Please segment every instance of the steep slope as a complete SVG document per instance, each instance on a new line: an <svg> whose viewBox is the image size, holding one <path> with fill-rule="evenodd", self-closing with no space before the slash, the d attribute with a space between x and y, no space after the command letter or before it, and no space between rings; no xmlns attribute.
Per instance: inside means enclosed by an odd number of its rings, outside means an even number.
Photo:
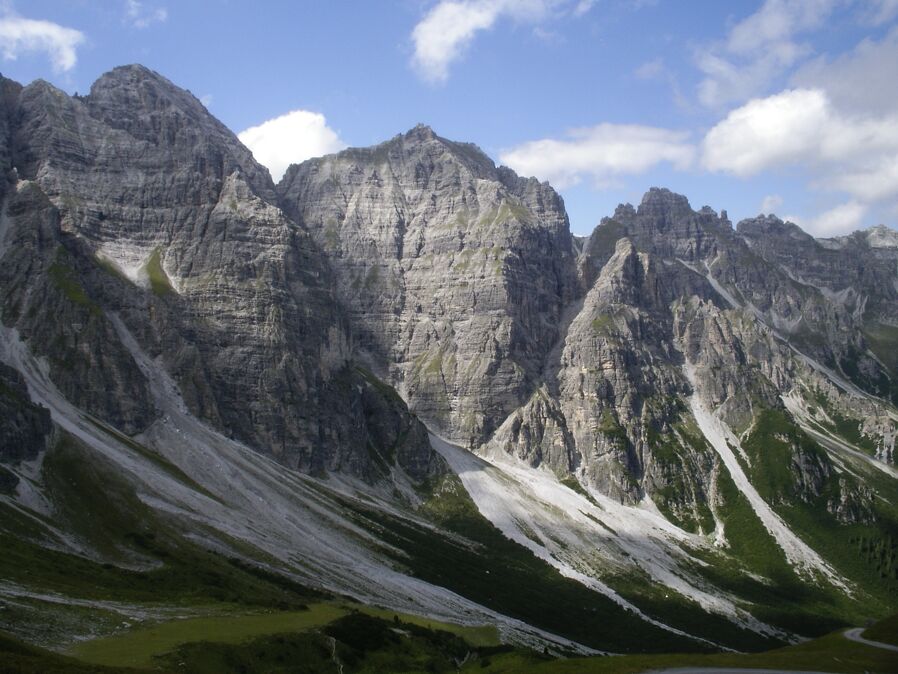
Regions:
<svg viewBox="0 0 898 674"><path fill-rule="evenodd" d="M802 582L829 588L829 613L837 596L863 597L887 610L896 587L892 541L896 525L894 469L891 465L897 414L863 375L889 376L885 365L869 353L855 371L840 364L838 354L857 353L869 315L841 299L852 294L863 305L879 306L879 320L889 320L891 289L877 294L876 283L894 283L895 267L886 251L866 283L858 272L835 294L798 280L800 269L789 269L785 260L769 261L709 208L693 211L683 196L652 189L637 209L623 205L599 226L584 247L579 266L591 289L573 309L576 314L544 384L528 403L510 415L481 452L500 466L511 456L594 496L659 510L671 524L700 535L688 543L700 558L709 559L700 547L709 543L746 571L766 577L777 594L789 597ZM536 536L551 553L587 565L593 548L588 539L562 545L552 542L552 524L536 526ZM792 621L757 604L749 611L784 626ZM702 583L687 575L683 594L699 601ZM733 587L719 569L702 575L720 588ZM858 249L841 262L862 270L864 253ZM658 572L636 562L660 583L676 588ZM738 593L746 600L759 594L744 585ZM798 258L825 246L811 240L812 247ZM613 530L608 514L597 518ZM676 563L681 576L689 564ZM619 553L615 563L627 565ZM663 544L663 536L648 534Z"/></svg>
<svg viewBox="0 0 898 674"><path fill-rule="evenodd" d="M506 168L498 168L475 146L445 140L423 125L374 148L354 149L291 167L278 188L285 210L309 230L332 264L359 340L374 366L403 392L411 408L449 437L467 446L477 446L491 435L499 420L526 399L540 379L544 357L558 337L562 308L577 293L571 238L561 198L546 184L519 178Z"/></svg>
<svg viewBox="0 0 898 674"><path fill-rule="evenodd" d="M586 652L589 648L643 648L646 636L654 649L708 649L709 641L640 614L568 578L503 536L478 514L417 421L395 391L357 363L355 320L346 318L330 266L314 238L277 206L269 178L243 147L188 94L153 72L131 65L101 77L86 97L70 97L41 81L23 88L3 80L3 188L0 285L3 289L1 359L12 366L7 402L16 416L4 421L3 433L18 444L1 456L4 464L2 594L14 609L3 624L28 638L55 643L109 631L125 618L162 619L166 607L144 605L154 587L159 601L239 601L270 608L278 586L295 602L305 595L296 582L366 601L463 622L497 623L511 641ZM507 273L493 264L483 292L499 294L488 325L514 337L513 359L499 354L469 378L504 414L522 395L507 400L485 375L496 365L524 390L540 375L543 355L557 338L558 307L576 284L561 203L549 188L478 163L483 157L469 149L484 194L484 251L507 242ZM555 278L531 282L537 245L519 251L507 229L531 228L564 253ZM360 330L364 361L384 370ZM547 215L538 223L522 212L521 199ZM517 314L510 293L535 303ZM736 645L760 643L735 632L725 637ZM471 429L480 434L492 423L485 414ZM483 325L475 328L485 341L493 336Z"/></svg>
<svg viewBox="0 0 898 674"><path fill-rule="evenodd" d="M384 394L353 366L350 333L331 288L329 271L312 239L276 208L271 178L229 130L211 116L193 96L141 66L127 66L103 75L85 98L71 98L43 82L33 83L4 100L15 123L4 152L11 170L4 206L4 250L12 250L1 272L4 323L16 327L37 354L48 357L52 379L72 402L128 433L144 430L159 417L142 374L120 340L110 317L117 313L147 351L160 358L176 379L192 412L289 466L308 472L339 470L373 480L385 477L380 465L397 456L416 481L440 472L440 461L427 444L423 427L409 417L401 401Z"/></svg>
<svg viewBox="0 0 898 674"><path fill-rule="evenodd" d="M731 225L727 217L663 189L650 189L638 207L623 204L584 241L571 237L562 201L550 186L495 166L480 150L419 127L373 148L353 149L291 167L277 188L243 145L190 95L144 67L128 65L101 77L86 97L70 97L41 81L24 87L0 78L0 318L0 410L0 510L2 592L16 607L6 622L32 641L75 638L82 608L94 633L109 632L125 614L164 618L164 607L146 605L155 586L166 603L185 591L199 603L237 601L267 608L326 592L461 623L495 623L512 642L574 650L758 649L896 610L898 513L894 446L898 423L894 400L898 250L892 230L877 229L819 242L771 216Z"/></svg>
<svg viewBox="0 0 898 674"><path fill-rule="evenodd" d="M291 167L278 189L284 208L311 232L328 256L369 361L443 437L476 451L505 476L484 488L462 461L455 464L483 513L505 533L587 584L597 583L615 597L626 586L635 604L651 602L651 591L637 592L627 574L645 575L658 587L676 588L684 599L751 629L770 630L739 611L746 609L792 630L807 618L770 613L771 594L760 587L741 587L742 602L730 603L732 564L776 587L774 595L791 598L801 585L823 583L818 614L845 615L859 606L847 597L873 596L884 611L895 579L888 552L895 521L891 460L896 429L894 410L887 401L891 379L888 349L868 350L867 333L888 339L896 274L888 233L879 230L831 243L793 236L794 246L755 244L750 220L734 230L725 213L692 209L685 197L660 189L650 189L637 209L624 204L584 242L570 238L560 202L549 187L497 168L480 152L419 127L375 148L351 150ZM575 513L547 505L567 495L522 502L515 483L539 483L544 474L602 504L620 503L621 515L592 513L580 530L569 520ZM643 521L657 564L648 562L615 518L640 518L635 508L655 510L675 528ZM833 289L800 267L809 253L838 248L845 259L816 264L818 277L839 265L855 269L833 275ZM885 559L857 564L869 537ZM875 265L865 269L866 238L876 242ZM761 536L764 556L756 556L745 539ZM517 252L535 264L519 274L517 257L501 251ZM499 263L488 265L496 241L501 241ZM603 559L594 559L597 540L602 540Z"/></svg>

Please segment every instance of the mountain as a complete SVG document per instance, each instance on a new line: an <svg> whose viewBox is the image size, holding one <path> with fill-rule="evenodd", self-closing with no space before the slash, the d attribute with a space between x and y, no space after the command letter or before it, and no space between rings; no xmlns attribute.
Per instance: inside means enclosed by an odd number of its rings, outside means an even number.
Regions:
<svg viewBox="0 0 898 674"><path fill-rule="evenodd" d="M0 627L30 642L59 649L135 621L230 611L234 604L280 611L335 597L455 624L497 626L504 642L557 652L759 650L898 611L898 471L894 464L898 416L898 234L883 226L836 239L816 239L771 215L737 223L665 189L649 189L639 206L622 205L586 239L572 237L562 199L549 185L497 166L474 145L449 141L422 125L372 148L352 149L292 166L277 186L244 146L190 94L142 66L126 66L101 76L86 97L70 96L41 81L25 86L0 78L0 319L0 598Z"/></svg>

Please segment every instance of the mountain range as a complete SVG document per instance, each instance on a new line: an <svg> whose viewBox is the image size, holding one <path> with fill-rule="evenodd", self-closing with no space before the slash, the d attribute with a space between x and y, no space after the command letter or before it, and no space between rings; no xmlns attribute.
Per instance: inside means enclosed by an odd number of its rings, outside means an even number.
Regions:
<svg viewBox="0 0 898 674"><path fill-rule="evenodd" d="M86 96L70 96L41 80L25 86L0 77L0 600L0 628L27 642L59 649L121 630L121 622L201 614L217 603L286 608L326 595L456 625L495 625L503 643L560 653L763 650L898 612L898 232L883 226L822 240L770 214L738 222L665 189L651 188L637 206L622 204L586 238L572 235L562 199L550 185L497 166L475 145L447 140L423 124L371 148L355 148L291 166L279 184L194 96L140 65L103 74Z"/></svg>

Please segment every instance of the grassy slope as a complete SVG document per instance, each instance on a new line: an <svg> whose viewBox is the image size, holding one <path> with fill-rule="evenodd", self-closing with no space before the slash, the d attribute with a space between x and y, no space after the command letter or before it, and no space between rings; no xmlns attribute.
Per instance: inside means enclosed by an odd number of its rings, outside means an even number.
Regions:
<svg viewBox="0 0 898 674"><path fill-rule="evenodd" d="M239 643L259 636L282 632L299 632L328 623L348 613L334 604L318 603L310 606L308 610L295 612L276 612L237 616L217 616L173 621L133 630L128 633L81 643L71 650L72 655L86 662L103 665L134 667L149 667L153 665L153 658L171 651L184 644L195 642L224 643Z"/></svg>
<svg viewBox="0 0 898 674"><path fill-rule="evenodd" d="M862 636L868 639L894 645L898 645L898 614L877 623L871 627L865 630Z"/></svg>
<svg viewBox="0 0 898 674"><path fill-rule="evenodd" d="M495 647L500 644L498 632L494 626L464 626L445 623L412 615L350 603L320 602L311 605L304 611L283 612L275 611L215 616L178 620L137 628L118 634L77 644L68 652L80 660L98 665L132 667L151 667L158 658L189 644L241 644L258 637L291 632L300 632L325 626L340 618L355 613L362 613L371 617L389 622L400 621L404 624L452 634L474 647L483 648Z"/></svg>
<svg viewBox="0 0 898 674"><path fill-rule="evenodd" d="M380 536L407 554L395 557L416 576L450 589L493 609L549 631L602 650L633 652L658 652L666 650L706 651L700 643L652 626L602 595L585 589L580 583L563 577L552 567L535 557L526 549L508 539L480 514L458 480L453 477L438 485L424 507L424 512L447 529L461 535L473 545L457 541L406 521L363 510L356 504L346 504L346 508L356 508L358 521L364 526L378 526ZM669 619L680 628L694 629L702 636L742 649L759 650L774 644L719 617L710 617L696 605L667 603L643 588L632 593L635 603L663 620Z"/></svg>
<svg viewBox="0 0 898 674"><path fill-rule="evenodd" d="M751 477L759 492L784 520L812 547L860 589L864 613L845 614L851 621L860 623L872 617L880 617L898 610L898 569L895 564L895 549L898 545L898 485L888 477L872 470L865 475L863 483L849 473L836 473L826 453L783 412L767 411L759 416L754 429L743 445L752 461ZM831 475L822 482L819 495L805 494L803 498L795 486L796 475L790 467L796 448L817 465L830 467ZM874 521L844 524L829 512L829 505L839 502L845 492L868 486L880 497L858 496L859 502L871 509Z"/></svg>
<svg viewBox="0 0 898 674"><path fill-rule="evenodd" d="M633 674L658 669L680 667L733 668L781 669L788 671L814 670L849 674L871 672L885 673L898 671L898 654L850 642L838 632L806 643L757 654L669 655L651 655L596 658L580 658L563 661L535 662L520 654L493 657L491 667L470 670L500 674Z"/></svg>
<svg viewBox="0 0 898 674"><path fill-rule="evenodd" d="M458 662L466 661L460 671L528 674L569 673L573 674L630 673L669 667L725 667L831 671L848 673L898 671L898 654L851 642L837 632L799 645L756 654L670 654L580 658L560 660L523 649L476 647L447 632L425 628L397 619L383 620L356 613L345 615L326 625L303 631L287 631L275 621L271 620L272 633L252 638L194 642L182 645L152 659L152 666L164 671L179 671L253 674L257 672L336 672L335 654L346 673L390 672L454 672ZM23 652L36 661L67 662L57 657L0 637L0 654ZM895 639L895 617L867 630L866 636L876 635L878 630ZM68 661L73 668L54 671L92 672ZM34 667L15 671L36 672L44 669Z"/></svg>
<svg viewBox="0 0 898 674"><path fill-rule="evenodd" d="M204 611L265 608L301 610L308 602L321 599L323 595L258 566L222 556L184 538L174 525L142 504L127 483L100 457L65 434L44 458L43 477L61 529L103 554L98 560L45 547L55 536L41 525L41 519L30 519L4 503L0 505L0 576L4 581L49 594L58 594L88 600L108 600L158 607L183 607L189 611L202 606ZM0 627L40 643L58 643L67 630L72 634L102 633L117 625L115 612L41 600L18 601L0 613Z"/></svg>
<svg viewBox="0 0 898 674"><path fill-rule="evenodd" d="M396 555L397 563L403 564L413 575L447 588L493 609L551 631L599 648L643 648L647 643L638 637L650 634L669 647L688 648L691 644L646 625L605 598L587 590L578 583L564 578L524 548L506 538L479 514L459 485L455 503L449 504L446 498L433 499L429 505L431 514L446 527L464 536L468 542L453 540L430 529L379 512L363 510L357 503L345 503L346 508L356 508L358 522L367 527L379 526L381 538L406 553Z"/></svg>

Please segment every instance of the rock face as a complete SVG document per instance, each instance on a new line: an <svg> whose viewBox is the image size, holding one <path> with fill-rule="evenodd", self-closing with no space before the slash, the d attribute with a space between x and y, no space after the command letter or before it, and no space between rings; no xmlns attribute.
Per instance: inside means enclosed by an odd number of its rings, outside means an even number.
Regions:
<svg viewBox="0 0 898 674"><path fill-rule="evenodd" d="M889 463L893 460L896 426L888 401L898 397L898 242L892 229L877 228L838 239L817 240L771 216L744 221L734 229L726 216L663 189L650 189L638 207L623 204L584 241L572 238L562 201L550 186L495 166L476 146L446 140L422 125L373 148L349 150L292 166L276 188L245 147L192 96L146 68L131 65L101 76L86 97L70 97L41 81L25 87L0 79L0 139L3 318L47 364L53 383L75 405L133 435L161 421L146 379L122 339L125 330L172 374L190 412L287 465L314 474L337 470L370 481L390 478L397 467L418 482L444 470L414 412L441 434L482 454L509 455L627 504L650 499L678 526L708 534L716 525L712 509L722 459L695 418L698 403L744 441L746 457L770 425L785 424L777 437L791 481L770 485L770 499L821 501L842 520L866 521L861 485L838 472L824 451L813 451L787 428L813 427Z"/></svg>
<svg viewBox="0 0 898 674"><path fill-rule="evenodd" d="M277 188L286 212L307 229L327 255L335 271L340 295L347 304L359 344L373 366L404 392L411 407L450 438L473 448L486 440L506 415L525 400L541 379L545 356L560 337L559 324L563 308L577 293L572 241L561 199L548 185L520 178L506 168L497 168L476 146L451 142L421 126L374 148L347 151L291 167Z"/></svg>
<svg viewBox="0 0 898 674"><path fill-rule="evenodd" d="M47 447L47 440L53 430L49 412L45 409L33 404L29 397L28 390L20 373L0 362L0 493L11 493L19 482L19 477L4 466L35 458Z"/></svg>
<svg viewBox="0 0 898 674"><path fill-rule="evenodd" d="M570 237L561 201L549 187L496 167L476 148L442 139L425 126L373 148L347 151L291 167L277 189L285 211L308 230L329 259L367 362L405 394L408 404L446 436L483 453L509 454L629 504L650 497L672 521L686 528L707 533L715 527L709 502L721 461L696 426L687 401L696 394L734 431L751 430L762 410L784 411L783 398L798 388L826 390L827 404L858 421L858 430L891 452L894 424L874 402L844 396L821 375L819 367L838 372L875 396L889 395L891 365L868 349L867 333L891 315L896 268L892 238L878 229L834 242L818 242L773 217L745 221L735 231L726 216L706 207L694 212L685 197L660 189L650 189L637 209L624 204L583 243ZM794 458L797 492L818 497L835 474L825 455ZM865 266L861 249L873 251L875 242L876 265ZM832 275L832 289L821 284L836 267L852 269ZM876 432L862 420L868 414L879 420Z"/></svg>
<svg viewBox="0 0 898 674"><path fill-rule="evenodd" d="M31 403L23 378L16 370L0 363L0 462L11 463L35 458L45 447L46 440L52 429L49 411Z"/></svg>
<svg viewBox="0 0 898 674"><path fill-rule="evenodd" d="M315 473L333 469L373 481L385 473L366 446L396 440L400 429L408 431L395 456L418 480L442 468L416 419L356 370L349 327L333 288L331 273L314 239L279 209L270 177L232 133L210 115L194 97L143 66L119 67L97 80L87 97L70 97L41 81L22 88L4 80L0 126L5 138L0 157L5 163L2 287L4 324L17 328L34 352L47 358L54 383L73 403L129 433L140 432L159 419L144 377L122 342L116 319L173 375L190 411L294 469ZM373 416L385 408L397 424L390 435Z"/></svg>

